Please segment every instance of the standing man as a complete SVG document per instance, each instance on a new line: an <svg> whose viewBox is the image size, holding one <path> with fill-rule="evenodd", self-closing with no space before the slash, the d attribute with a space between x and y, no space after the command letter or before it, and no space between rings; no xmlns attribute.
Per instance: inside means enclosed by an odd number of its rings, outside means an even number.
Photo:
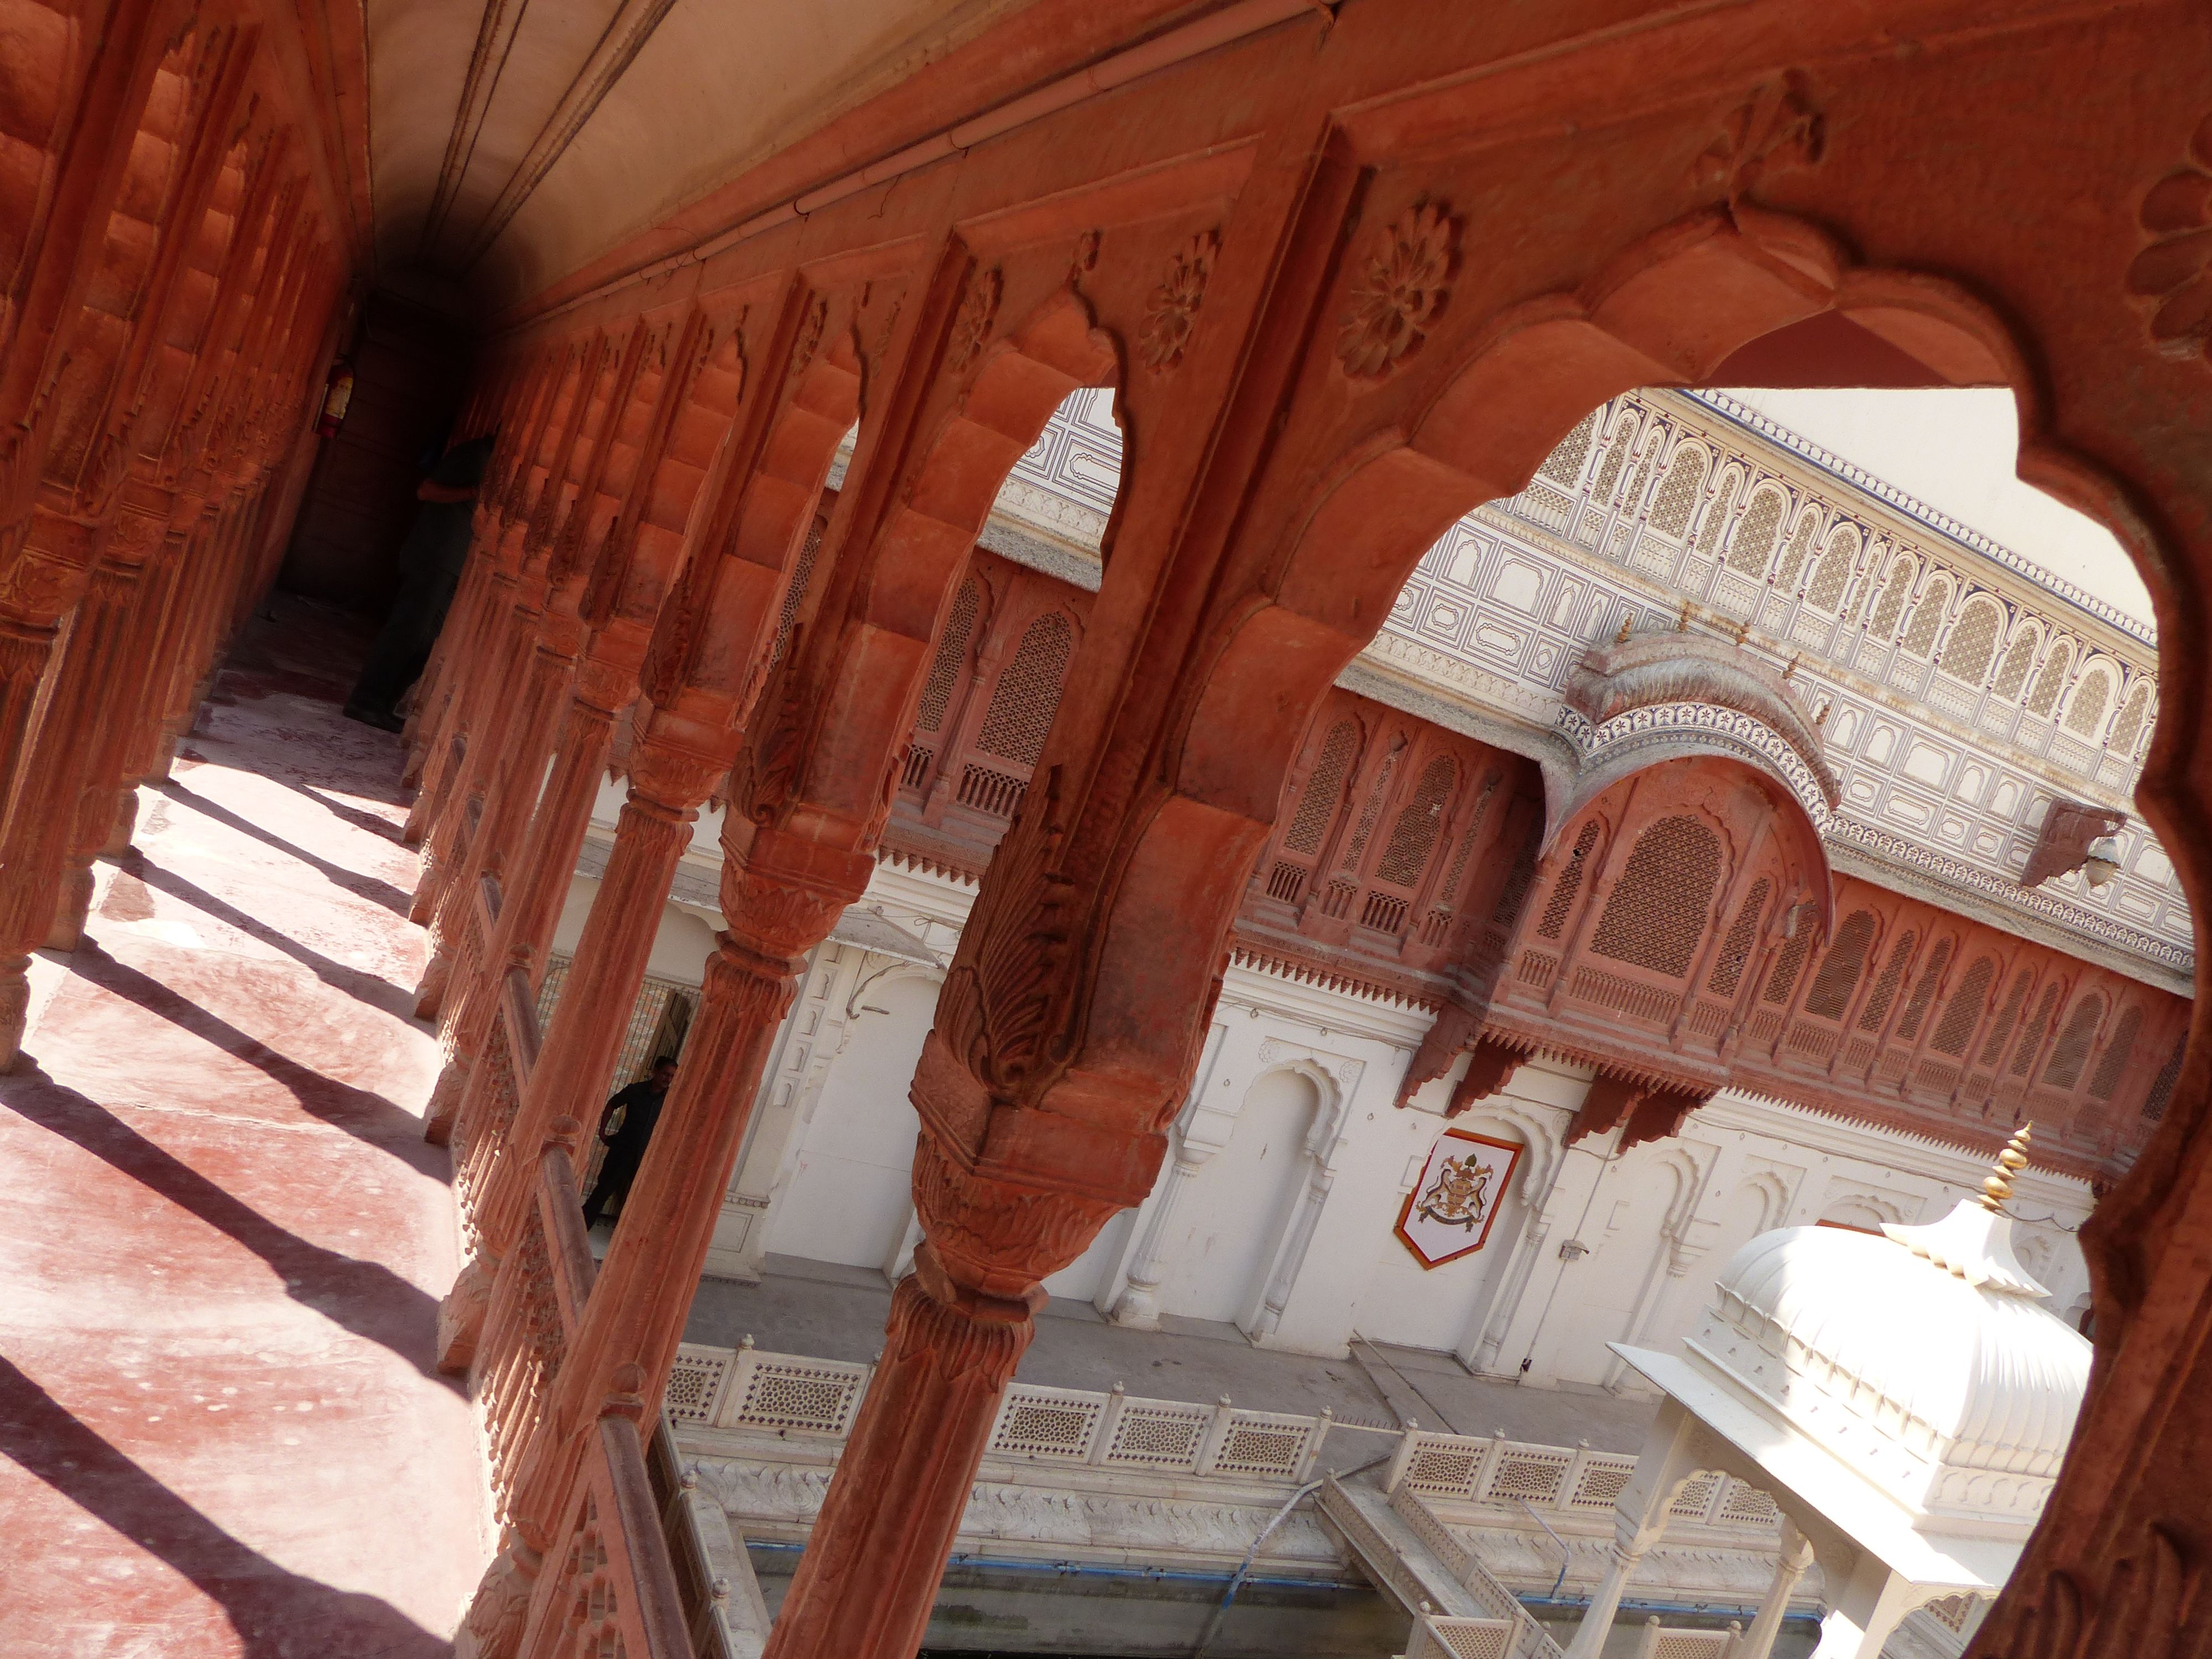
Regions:
<svg viewBox="0 0 2212 1659"><path fill-rule="evenodd" d="M420 507L413 526L398 554L403 584L343 709L346 717L393 732L404 729L396 705L424 668L458 586L471 544L473 502L493 447L494 437L487 435L463 442L448 450L416 489Z"/></svg>
<svg viewBox="0 0 2212 1659"><path fill-rule="evenodd" d="M677 1068L676 1059L665 1056L654 1061L648 1077L617 1093L608 1103L599 1137L609 1146L592 1189L584 1202L584 1218L587 1230L598 1224L607 1204L623 1202L637 1173ZM619 1123L614 1117L619 1109Z"/></svg>

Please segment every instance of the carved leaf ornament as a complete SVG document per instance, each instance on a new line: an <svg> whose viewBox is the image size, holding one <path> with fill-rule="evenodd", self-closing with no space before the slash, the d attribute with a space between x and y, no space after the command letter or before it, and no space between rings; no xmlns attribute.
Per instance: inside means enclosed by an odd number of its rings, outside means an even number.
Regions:
<svg viewBox="0 0 2212 1659"><path fill-rule="evenodd" d="M1337 354L1348 376L1358 380L1380 380L1393 372L1398 362L1417 349L1445 307L1457 264L1458 222L1437 203L1422 203L1409 209L1377 239L1353 280L1338 341Z"/></svg>
<svg viewBox="0 0 2212 1659"><path fill-rule="evenodd" d="M2147 325L2154 343L2165 354L2175 356L2212 356L2212 117L2207 117L2191 137L2187 164L2167 173L2149 189L2139 210L2139 225L2153 239L2131 264L2126 281L2130 293L2154 307Z"/></svg>
<svg viewBox="0 0 2212 1659"><path fill-rule="evenodd" d="M1153 373L1163 373L1178 365L1184 355L1218 247L1218 235L1210 231L1194 235L1170 259L1164 281L1148 297L1145 320L1139 331L1139 346L1146 364Z"/></svg>
<svg viewBox="0 0 2212 1659"><path fill-rule="evenodd" d="M951 360L955 368L963 368L975 361L988 341L994 327L1002 287L1001 273L995 268L976 274L969 284L952 328Z"/></svg>

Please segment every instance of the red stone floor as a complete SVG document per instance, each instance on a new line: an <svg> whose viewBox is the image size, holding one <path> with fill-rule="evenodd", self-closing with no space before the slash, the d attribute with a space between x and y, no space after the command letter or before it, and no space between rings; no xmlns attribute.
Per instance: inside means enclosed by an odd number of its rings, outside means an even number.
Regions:
<svg viewBox="0 0 2212 1659"><path fill-rule="evenodd" d="M398 842L399 742L337 713L361 640L329 614L283 600L241 642L167 784L141 791L137 851L101 871L103 885L85 945L39 967L25 1067L0 1081L0 1162L13 1202L0 1247L0 1655L349 1659L443 1652L491 1542L470 1408L432 1366L435 1305L457 1260L447 1155L422 1141L419 1115L437 1066L433 1035L405 1013L424 947L404 915L416 860Z"/></svg>

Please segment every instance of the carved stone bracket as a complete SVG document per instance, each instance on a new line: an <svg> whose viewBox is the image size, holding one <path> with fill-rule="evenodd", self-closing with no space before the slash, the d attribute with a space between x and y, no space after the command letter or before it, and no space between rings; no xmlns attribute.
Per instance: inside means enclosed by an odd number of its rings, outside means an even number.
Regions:
<svg viewBox="0 0 2212 1659"><path fill-rule="evenodd" d="M2022 889L2032 889L2082 868L2096 840L2116 834L2126 825L2126 814L2092 804L2064 799L2054 799L2046 811L2040 832L2019 881Z"/></svg>

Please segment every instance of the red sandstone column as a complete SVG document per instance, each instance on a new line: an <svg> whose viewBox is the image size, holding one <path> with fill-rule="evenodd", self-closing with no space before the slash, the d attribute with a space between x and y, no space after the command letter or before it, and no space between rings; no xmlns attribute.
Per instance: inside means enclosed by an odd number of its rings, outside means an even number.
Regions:
<svg viewBox="0 0 2212 1659"><path fill-rule="evenodd" d="M465 744L447 773L443 797L433 801L423 843L422 861L410 919L428 923L472 837L468 812L471 801L480 802L504 756L514 706L513 690L526 672L537 612L511 583L495 597L490 648L477 665L457 724ZM427 789L416 805L431 796Z"/></svg>
<svg viewBox="0 0 2212 1659"><path fill-rule="evenodd" d="M57 885L57 896L46 943L49 948L72 951L81 941L94 890L93 865L117 830L120 800L127 794L122 774L151 682L169 558L167 520L142 517L126 510L115 526L102 565L127 585L115 680L99 690L103 708L93 740L88 746Z"/></svg>
<svg viewBox="0 0 2212 1659"><path fill-rule="evenodd" d="M706 799L720 769L709 763L650 748L634 763L629 797L619 820L615 846L521 1105L492 1164L479 1226L483 1248L492 1261L469 1264L462 1280L494 1264L509 1248L532 1197L536 1154L558 1119L574 1118L588 1135L596 1132L608 1080L640 986L678 860L689 844L698 805Z"/></svg>
<svg viewBox="0 0 2212 1659"><path fill-rule="evenodd" d="M978 1182L938 1152L926 1130L917 1147L914 1191L927 1237L916 1251L915 1273L896 1291L884 1352L763 1655L768 1659L910 1659L919 1648L991 1428L1046 1297L1041 1279L1073 1258L1116 1206L1097 1200Z"/></svg>
<svg viewBox="0 0 2212 1659"><path fill-rule="evenodd" d="M442 1144L458 1123L473 1123L472 1103L482 1087L472 1066L498 1009L501 981L514 967L525 969L534 989L542 981L548 949L585 835L610 750L616 710L605 705L613 687L588 663L565 717L553 771L530 824L529 834L503 901L495 934L482 963L458 987L460 995L450 1010L453 1054L433 1091L425 1130L426 1139Z"/></svg>
<svg viewBox="0 0 2212 1659"><path fill-rule="evenodd" d="M510 853L526 833L558 731L560 706L574 668L575 656L557 640L546 639L530 651L526 674L501 750L490 757L480 821L452 870L430 924L430 957L418 989L416 1012L423 1018L436 1018L483 875L502 876L508 866ZM489 939L481 941L486 953L478 968L491 961Z"/></svg>
<svg viewBox="0 0 2212 1659"><path fill-rule="evenodd" d="M46 941L87 765L100 740L106 690L118 677L131 585L113 568L104 565L94 571L76 619L29 757L28 769L0 842L0 1069L14 1066L20 1054L27 1010L29 953Z"/></svg>

